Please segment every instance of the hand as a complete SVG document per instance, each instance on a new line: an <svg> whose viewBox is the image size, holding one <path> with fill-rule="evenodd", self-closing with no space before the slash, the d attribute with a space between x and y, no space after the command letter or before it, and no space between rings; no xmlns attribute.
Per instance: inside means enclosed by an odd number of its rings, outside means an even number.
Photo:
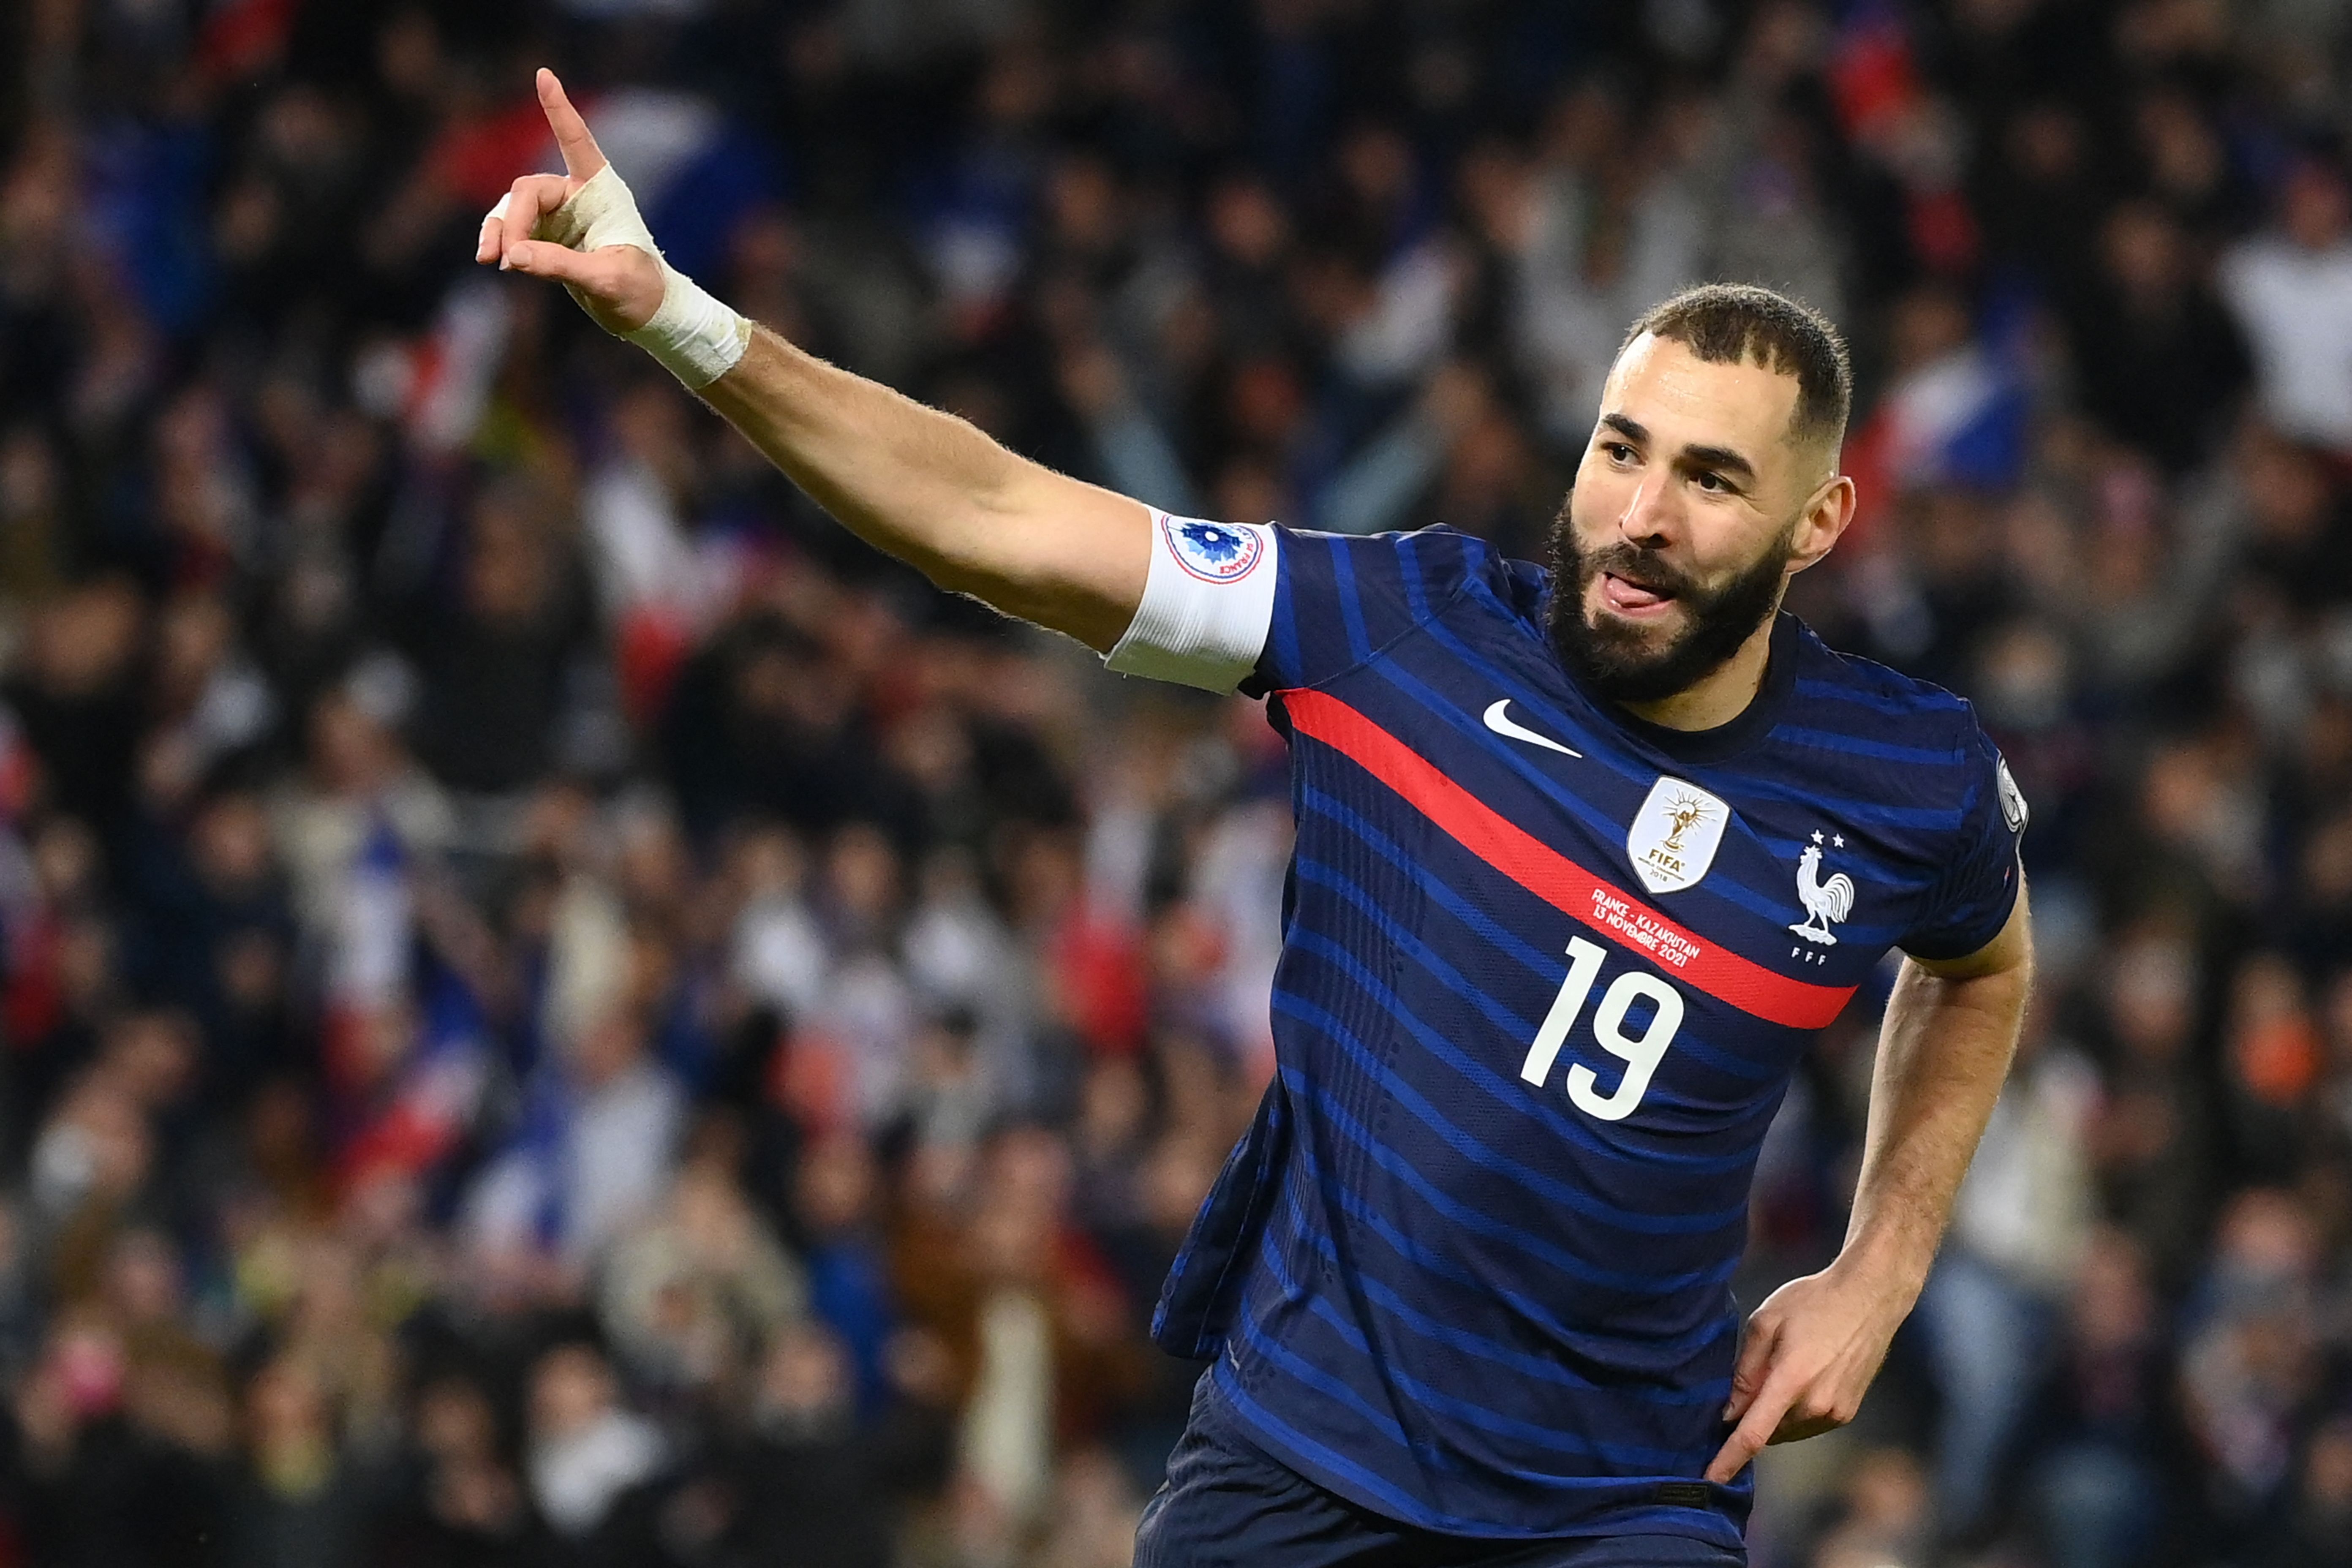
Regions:
<svg viewBox="0 0 2352 1568"><path fill-rule="evenodd" d="M1834 1264L1826 1270L1789 1282L1768 1298L1750 1317L1725 1415L1738 1426L1706 1473L1709 1482L1729 1483L1765 1446L1810 1438L1851 1422L1886 1354L1895 1331L1907 1314L1916 1295Z"/></svg>
<svg viewBox="0 0 2352 1568"><path fill-rule="evenodd" d="M517 180L500 206L485 218L478 243L477 262L562 282L598 324L617 334L644 327L662 303L666 282L659 264L652 254L633 245L608 245L586 253L534 235L540 226L607 165L607 161L552 71L542 68L535 79L539 98L563 159L565 175L530 174Z"/></svg>

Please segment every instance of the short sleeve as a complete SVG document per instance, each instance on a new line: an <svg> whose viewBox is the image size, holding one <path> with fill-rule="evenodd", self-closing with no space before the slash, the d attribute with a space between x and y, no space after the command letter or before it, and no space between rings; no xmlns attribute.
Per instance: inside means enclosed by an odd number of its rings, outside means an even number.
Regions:
<svg viewBox="0 0 2352 1568"><path fill-rule="evenodd" d="M1387 646L1428 619L1475 574L1500 566L1483 541L1439 525L1412 531L1359 536L1279 528L1280 557L1265 647L1246 690L1271 691L1318 686L1368 661Z"/></svg>
<svg viewBox="0 0 2352 1568"><path fill-rule="evenodd" d="M2020 847L2030 812L2000 754L1969 711L1961 747L1968 764L1969 784L1961 825L1945 869L1932 888L1921 916L1898 945L1913 956L1931 960L1957 959L1979 951L2000 934L2013 909L2020 889Z"/></svg>

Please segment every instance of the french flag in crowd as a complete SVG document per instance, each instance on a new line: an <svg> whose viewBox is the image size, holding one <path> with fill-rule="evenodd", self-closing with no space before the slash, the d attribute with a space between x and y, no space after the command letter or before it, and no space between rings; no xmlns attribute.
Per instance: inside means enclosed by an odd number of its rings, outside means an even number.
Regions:
<svg viewBox="0 0 2352 1568"><path fill-rule="evenodd" d="M1871 467L1894 491L1947 485L1998 490L2016 481L2026 455L2028 389L2011 353L1980 335L1896 378L1856 437L1853 468Z"/></svg>
<svg viewBox="0 0 2352 1568"><path fill-rule="evenodd" d="M469 444L487 410L510 336L513 309L509 294L493 279L462 281L444 298L430 329L423 336L371 349L360 361L358 395L362 406L381 416L397 416L413 448L437 456L459 452Z"/></svg>
<svg viewBox="0 0 2352 1568"><path fill-rule="evenodd" d="M422 1178L459 1143L481 1104L489 1064L489 1026L480 1004L462 979L435 960L418 963L408 854L389 823L378 817L346 874L326 971L324 1038L329 1076L346 1108L346 1134L338 1165L344 1190L356 1190L389 1177Z"/></svg>
<svg viewBox="0 0 2352 1568"><path fill-rule="evenodd" d="M353 1017L396 1005L404 992L414 936L414 901L409 879L407 852L389 821L379 816L371 823L366 836L344 874L327 961L326 984L329 1012L339 1017Z"/></svg>
<svg viewBox="0 0 2352 1568"><path fill-rule="evenodd" d="M469 988L451 972L436 965L427 982L412 1045L393 1082L389 1095L347 1146L342 1163L347 1186L357 1188L388 1176L420 1178L431 1172L463 1139L480 1106L488 1072L488 1022Z"/></svg>

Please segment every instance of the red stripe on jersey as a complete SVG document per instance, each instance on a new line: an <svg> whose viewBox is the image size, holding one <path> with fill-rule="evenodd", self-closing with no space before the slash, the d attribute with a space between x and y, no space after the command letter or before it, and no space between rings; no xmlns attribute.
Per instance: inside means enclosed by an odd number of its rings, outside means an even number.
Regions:
<svg viewBox="0 0 2352 1568"><path fill-rule="evenodd" d="M1479 858L1538 897L1620 946L1641 951L1710 995L1760 1019L1795 1028L1818 1029L1834 1020L1855 988L1819 985L1781 975L1690 932L1631 893L1612 885L1511 823L1353 707L1326 693L1295 689L1278 693L1296 729L1357 762Z"/></svg>

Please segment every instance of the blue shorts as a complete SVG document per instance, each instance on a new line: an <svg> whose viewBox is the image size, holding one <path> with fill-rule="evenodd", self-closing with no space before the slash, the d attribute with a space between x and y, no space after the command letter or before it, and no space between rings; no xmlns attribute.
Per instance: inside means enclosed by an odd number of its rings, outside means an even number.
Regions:
<svg viewBox="0 0 2352 1568"><path fill-rule="evenodd" d="M1170 1458L1166 1481L1146 1505L1139 1526L1133 1568L1747 1568L1746 1552L1688 1537L1647 1534L1541 1540L1489 1540L1443 1534L1389 1520L1308 1482L1252 1445L1213 1396L1205 1375L1195 1394L1190 1423Z"/></svg>

